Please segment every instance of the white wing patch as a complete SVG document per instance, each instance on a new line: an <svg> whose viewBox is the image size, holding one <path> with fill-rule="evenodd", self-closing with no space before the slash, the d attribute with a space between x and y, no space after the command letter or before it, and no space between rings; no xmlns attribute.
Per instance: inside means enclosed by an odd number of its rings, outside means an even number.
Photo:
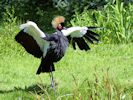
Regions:
<svg viewBox="0 0 133 100"><path fill-rule="evenodd" d="M45 56L47 51L45 50L48 48L49 42L44 40L45 39L41 39L41 38L46 37L45 33L39 29L39 28L36 23L35 23L31 21L26 22L28 23L22 24L20 25L20 29L23 29L24 31L25 32L32 36L36 41L40 48L43 53L44 53L43 56Z"/></svg>
<svg viewBox="0 0 133 100"><path fill-rule="evenodd" d="M35 23L31 21L26 22L28 23L22 24L20 25L20 29L24 29L25 30L23 31L28 33L30 31L34 32L34 33L39 35L41 37L46 37L46 36L43 31L40 30L36 23Z"/></svg>
<svg viewBox="0 0 133 100"><path fill-rule="evenodd" d="M63 35L66 36L70 35L72 37L81 37L85 34L87 33L88 28L86 27L81 27L77 26L75 27L71 27L64 30L62 30Z"/></svg>

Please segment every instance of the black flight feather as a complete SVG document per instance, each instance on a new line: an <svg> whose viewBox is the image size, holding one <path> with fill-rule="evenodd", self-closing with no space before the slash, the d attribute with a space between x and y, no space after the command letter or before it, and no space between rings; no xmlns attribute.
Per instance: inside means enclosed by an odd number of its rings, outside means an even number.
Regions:
<svg viewBox="0 0 133 100"><path fill-rule="evenodd" d="M99 40L91 34L90 33L86 33L87 36L96 41L99 42Z"/></svg>
<svg viewBox="0 0 133 100"><path fill-rule="evenodd" d="M76 44L75 39L72 39L72 45L74 49L75 51L76 49Z"/></svg>
<svg viewBox="0 0 133 100"><path fill-rule="evenodd" d="M87 44L83 38L74 38L76 43L77 43L78 47L82 50L87 50L85 51L90 50L90 48Z"/></svg>
<svg viewBox="0 0 133 100"><path fill-rule="evenodd" d="M71 38L70 34L68 37L67 35L68 42L70 43L72 38Z"/></svg>
<svg viewBox="0 0 133 100"><path fill-rule="evenodd" d="M87 29L87 33L88 33L92 35L99 37L99 34L96 33L92 31L88 30Z"/></svg>
<svg viewBox="0 0 133 100"><path fill-rule="evenodd" d="M86 51L89 50L90 50L90 48L83 38L80 38L81 43L83 46L85 51L86 49Z"/></svg>
<svg viewBox="0 0 133 100"><path fill-rule="evenodd" d="M90 43L94 44L93 40L88 36L85 34L84 36Z"/></svg>
<svg viewBox="0 0 133 100"><path fill-rule="evenodd" d="M23 46L27 52L38 58L42 57L43 53L40 49L40 48L37 43L33 38L33 37L29 35L25 32L22 30L15 36L15 40Z"/></svg>
<svg viewBox="0 0 133 100"><path fill-rule="evenodd" d="M88 26L90 27L86 27L90 30L101 29L104 27L100 27L92 26Z"/></svg>
<svg viewBox="0 0 133 100"><path fill-rule="evenodd" d="M80 49L83 50L83 47L80 41L79 42L79 38L75 38L75 41Z"/></svg>

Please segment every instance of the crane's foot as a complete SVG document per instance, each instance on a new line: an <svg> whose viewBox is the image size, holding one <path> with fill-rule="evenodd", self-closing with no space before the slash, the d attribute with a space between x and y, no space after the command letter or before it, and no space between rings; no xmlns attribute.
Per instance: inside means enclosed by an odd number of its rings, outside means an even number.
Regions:
<svg viewBox="0 0 133 100"><path fill-rule="evenodd" d="M52 88L55 88L55 82L52 78L51 83Z"/></svg>
<svg viewBox="0 0 133 100"><path fill-rule="evenodd" d="M57 93L56 92L56 88L57 84L54 79L53 74L51 71L50 73L49 76L50 74L51 83L50 88L51 86L54 91L55 97Z"/></svg>

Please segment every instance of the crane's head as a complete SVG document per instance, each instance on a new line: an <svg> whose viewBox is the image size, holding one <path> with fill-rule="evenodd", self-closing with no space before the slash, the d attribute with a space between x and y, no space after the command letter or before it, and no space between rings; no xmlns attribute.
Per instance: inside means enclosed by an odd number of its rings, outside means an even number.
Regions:
<svg viewBox="0 0 133 100"><path fill-rule="evenodd" d="M57 29L58 30L62 30L64 27L65 18L62 16L58 16L56 17L52 20L52 24L53 28Z"/></svg>

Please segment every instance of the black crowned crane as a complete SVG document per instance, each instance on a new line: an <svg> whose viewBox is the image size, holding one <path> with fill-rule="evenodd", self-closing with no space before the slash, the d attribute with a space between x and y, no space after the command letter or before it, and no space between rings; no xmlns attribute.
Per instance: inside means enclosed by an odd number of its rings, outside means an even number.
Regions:
<svg viewBox="0 0 133 100"><path fill-rule="evenodd" d="M51 80L51 84L54 85L53 76L52 71L55 71L54 63L58 61L64 56L67 49L69 45L69 43L72 43L73 48L76 49L76 43L80 50L84 50L86 51L90 49L90 48L87 43L88 42L93 43L93 41L94 41L98 42L99 40L98 39L99 35L91 31L91 29L95 29L98 27L82 27L78 26L67 28L65 28L63 22L64 24L65 18L62 16L57 16L59 17L55 17L52 21L52 24L53 26L56 30L57 31L52 34L47 34L40 30L36 23L29 21L27 23L20 25L20 27L21 31L16 35L15 40L23 46L27 52L33 55L38 58L41 58L41 63L36 73L36 74L40 74L42 72L49 72L50 74Z"/></svg>

